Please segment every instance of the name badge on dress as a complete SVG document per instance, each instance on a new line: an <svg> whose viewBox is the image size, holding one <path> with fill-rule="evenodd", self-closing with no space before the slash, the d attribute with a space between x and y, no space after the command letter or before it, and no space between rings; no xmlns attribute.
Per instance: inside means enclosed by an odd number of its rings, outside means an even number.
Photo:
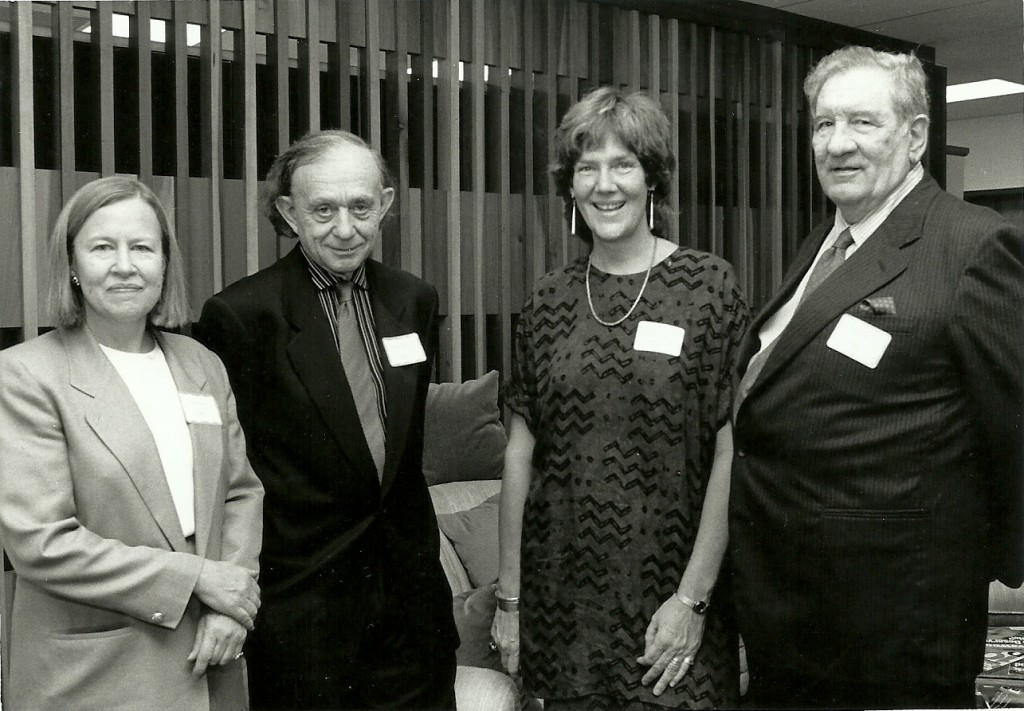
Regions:
<svg viewBox="0 0 1024 711"><path fill-rule="evenodd" d="M839 320L833 332L826 343L828 347L872 369L877 366L892 339L892 335L875 326L848 314L844 314Z"/></svg>
<svg viewBox="0 0 1024 711"><path fill-rule="evenodd" d="M671 356L679 356L685 337L685 329L673 325L648 321L641 321L638 325L633 346L634 350L662 353Z"/></svg>
<svg viewBox="0 0 1024 711"><path fill-rule="evenodd" d="M416 332L398 336L381 338L389 362L392 367L399 367L426 361L426 355L418 335Z"/></svg>
<svg viewBox="0 0 1024 711"><path fill-rule="evenodd" d="M192 424L199 424L222 425L222 421L216 401L213 396L183 393L179 393L179 397L186 422Z"/></svg>

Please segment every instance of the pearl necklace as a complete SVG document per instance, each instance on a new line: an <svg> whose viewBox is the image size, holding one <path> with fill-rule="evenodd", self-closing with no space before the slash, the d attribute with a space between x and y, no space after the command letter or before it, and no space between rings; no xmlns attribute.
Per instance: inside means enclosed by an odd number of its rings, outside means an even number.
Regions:
<svg viewBox="0 0 1024 711"><path fill-rule="evenodd" d="M642 297L649 280L650 274L655 263L658 241L656 237L653 240L653 245L650 263L647 269L644 280L639 293L626 314L617 320L611 322L602 320L596 313L592 300L590 284L589 280L592 263L592 251L588 258L588 262L585 280L586 292L589 307L592 315L597 322L607 327L617 326L622 323L633 313Z"/></svg>

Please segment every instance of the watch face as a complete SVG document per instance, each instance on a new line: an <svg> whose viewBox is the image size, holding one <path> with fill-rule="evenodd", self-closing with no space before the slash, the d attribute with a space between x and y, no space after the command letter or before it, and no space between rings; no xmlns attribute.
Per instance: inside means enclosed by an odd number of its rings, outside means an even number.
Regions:
<svg viewBox="0 0 1024 711"><path fill-rule="evenodd" d="M697 601L693 606L693 611L698 614L704 614L706 611L708 606L707 602L703 601Z"/></svg>

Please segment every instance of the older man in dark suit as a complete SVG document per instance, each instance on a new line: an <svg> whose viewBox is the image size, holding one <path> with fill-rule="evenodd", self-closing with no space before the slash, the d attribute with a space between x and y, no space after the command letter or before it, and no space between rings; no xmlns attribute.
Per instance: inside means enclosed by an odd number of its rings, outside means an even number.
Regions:
<svg viewBox="0 0 1024 711"><path fill-rule="evenodd" d="M973 679L982 667L988 582L995 577L1015 586L1022 581L1022 504L1024 387L1024 241L1020 230L991 211L969 205L943 192L921 167L929 123L925 76L917 58L851 46L823 58L804 82L813 128L812 144L819 181L838 212L805 241L780 289L755 320L740 360L749 361L734 407L736 449L730 517L730 540L739 621L748 654L753 702L762 707L973 707Z"/></svg>
<svg viewBox="0 0 1024 711"><path fill-rule="evenodd" d="M403 708L454 709L455 648L458 640L452 617L451 593L439 562L438 529L421 468L424 408L436 345L438 300L435 289L419 279L369 259L394 195L382 157L353 134L337 131L312 133L291 146L276 160L267 178L265 209L280 235L298 237L299 245L273 265L233 285L207 302L194 334L222 357L236 395L250 460L266 489L265 536L262 560L263 605L259 625L246 648L254 708L337 709Z"/></svg>

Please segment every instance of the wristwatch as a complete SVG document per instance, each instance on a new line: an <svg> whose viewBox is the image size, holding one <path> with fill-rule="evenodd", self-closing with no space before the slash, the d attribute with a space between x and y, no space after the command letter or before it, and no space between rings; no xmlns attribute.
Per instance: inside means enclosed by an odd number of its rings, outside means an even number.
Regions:
<svg viewBox="0 0 1024 711"><path fill-rule="evenodd" d="M674 594L683 604L691 608L695 614L704 615L708 608L708 602L704 600L697 601L692 599L685 595L676 591Z"/></svg>

